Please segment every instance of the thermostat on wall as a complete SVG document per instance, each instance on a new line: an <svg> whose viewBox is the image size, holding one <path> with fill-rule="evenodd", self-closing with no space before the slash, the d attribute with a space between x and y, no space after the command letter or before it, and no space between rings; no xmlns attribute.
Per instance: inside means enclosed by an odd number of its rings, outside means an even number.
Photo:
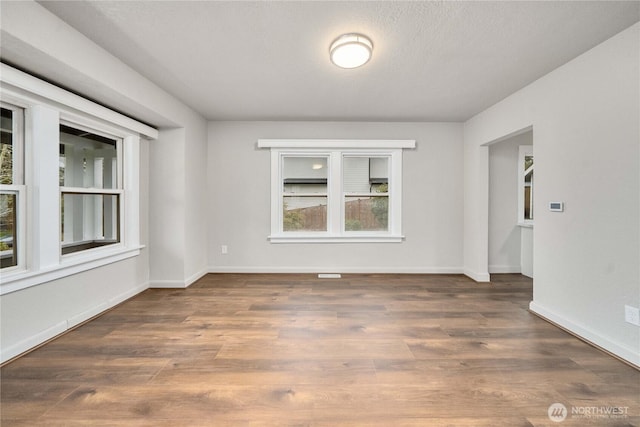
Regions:
<svg viewBox="0 0 640 427"><path fill-rule="evenodd" d="M564 210L564 203L562 202L550 202L549 205L549 210L553 212L563 212Z"/></svg>

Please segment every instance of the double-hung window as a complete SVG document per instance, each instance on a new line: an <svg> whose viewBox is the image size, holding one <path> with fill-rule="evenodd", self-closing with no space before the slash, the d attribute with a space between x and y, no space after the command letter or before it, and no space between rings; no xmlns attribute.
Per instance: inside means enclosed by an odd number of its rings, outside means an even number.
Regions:
<svg viewBox="0 0 640 427"><path fill-rule="evenodd" d="M269 238L272 243L317 242L398 242L403 239L401 223L402 191L402 149L415 147L414 140L259 140L259 148L271 148L271 232Z"/></svg>
<svg viewBox="0 0 640 427"><path fill-rule="evenodd" d="M122 178L122 139L106 135L68 124L60 124L59 166L61 222L61 251L62 255L119 243L121 234Z"/></svg>

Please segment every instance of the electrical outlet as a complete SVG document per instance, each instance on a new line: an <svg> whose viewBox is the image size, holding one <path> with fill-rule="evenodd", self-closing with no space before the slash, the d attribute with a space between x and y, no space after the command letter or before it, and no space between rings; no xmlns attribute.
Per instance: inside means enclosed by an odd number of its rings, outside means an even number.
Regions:
<svg viewBox="0 0 640 427"><path fill-rule="evenodd" d="M221 253L224 254L228 254L228 246L226 245L222 245L221 248Z"/></svg>
<svg viewBox="0 0 640 427"><path fill-rule="evenodd" d="M632 306L625 305L625 321L631 324L638 326L640 326L640 309Z"/></svg>

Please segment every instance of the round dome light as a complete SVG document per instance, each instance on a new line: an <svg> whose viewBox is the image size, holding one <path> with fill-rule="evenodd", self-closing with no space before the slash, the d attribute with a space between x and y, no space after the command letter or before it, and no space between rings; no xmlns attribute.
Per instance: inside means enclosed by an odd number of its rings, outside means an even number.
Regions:
<svg viewBox="0 0 640 427"><path fill-rule="evenodd" d="M356 68L363 65L369 61L372 54L373 44L369 38L360 34L346 34L337 38L330 46L330 57L332 62L336 65L342 68Z"/></svg>

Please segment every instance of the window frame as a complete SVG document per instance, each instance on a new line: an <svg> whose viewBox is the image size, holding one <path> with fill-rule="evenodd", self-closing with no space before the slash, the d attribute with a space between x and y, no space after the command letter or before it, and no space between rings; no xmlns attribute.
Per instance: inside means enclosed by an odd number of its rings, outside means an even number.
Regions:
<svg viewBox="0 0 640 427"><path fill-rule="evenodd" d="M533 145L525 145L519 146L518 155L518 195L517 224L526 227L532 227L534 224L534 219L525 218L525 189L526 183L525 179L528 171L533 172L535 165L535 159L533 165L527 170L524 169L525 161L526 157L534 157L533 149ZM533 211L534 189L533 177L530 186L530 206L531 212Z"/></svg>
<svg viewBox="0 0 640 427"><path fill-rule="evenodd" d="M3 270L0 295L6 294L137 256L145 246L140 243L140 138L157 139L159 134L156 129L4 64L0 64L0 101L24 108L24 195L19 206L26 206L22 223L25 230L22 234L25 239L22 269ZM95 133L102 133L122 140L121 194L120 199L120 243L61 255L60 218L59 152L59 125L65 121L74 127L84 127Z"/></svg>
<svg viewBox="0 0 640 427"><path fill-rule="evenodd" d="M25 165L24 161L25 145L25 108L17 103L11 103L0 100L0 107L13 111L12 120L12 184L0 184L0 194L6 194L15 195L16 201L14 205L16 209L15 218L16 224L15 229L16 231L13 242L13 246L18 248L14 252L17 259L15 265L0 269L3 276L14 274L14 273L24 271L26 267L26 226L27 210L26 199L27 188L25 182Z"/></svg>
<svg viewBox="0 0 640 427"><path fill-rule="evenodd" d="M271 229L268 239L271 243L395 243L404 241L402 230L402 161L403 149L415 147L415 140L270 140L260 139L258 143L258 148L271 148ZM282 166L284 157L306 157L328 157L327 214L327 231L283 231L283 181ZM388 185L389 211L388 230L371 230L345 231L345 202L343 161L344 157L385 157L389 159L388 166L389 170Z"/></svg>

